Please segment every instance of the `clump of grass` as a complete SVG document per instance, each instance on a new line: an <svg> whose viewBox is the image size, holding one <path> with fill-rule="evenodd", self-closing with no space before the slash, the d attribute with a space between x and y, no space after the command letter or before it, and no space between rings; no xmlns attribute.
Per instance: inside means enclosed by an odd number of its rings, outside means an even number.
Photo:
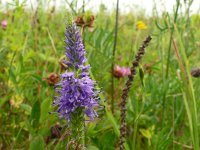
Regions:
<svg viewBox="0 0 200 150"><path fill-rule="evenodd" d="M110 100L112 96L111 87L111 68L112 62L122 66L126 66L137 52L139 41L143 39L147 32L151 32L155 41L151 45L151 51L144 60L150 63L144 65L144 72L150 71L144 75L142 79L143 83L142 89L137 87L141 85L140 80L136 80L137 76L134 77L134 82L128 94L130 100L126 105L127 111L125 112L127 133L125 134L126 138L124 145L124 149L129 150L135 149L139 150L148 149L156 150L181 149L198 149L199 133L198 128L200 123L197 119L200 114L198 107L200 104L200 82L199 78L193 78L193 86L189 80L191 72L194 77L198 77L198 70L191 71L193 66L199 67L200 63L200 57L199 53L200 43L200 31L199 29L200 17L199 13L194 15L190 14L190 6L193 0L188 1L184 1L177 0L173 13L165 11L162 16L150 14L147 16L142 13L136 14L137 9L131 9L131 12L127 14L120 13L120 17L118 17L118 28L116 28L116 10L109 11L102 3L98 12L92 13L95 17L94 29L92 33L84 29L84 41L87 52L88 63L91 64L91 68L92 78L98 81L98 85L105 91L101 94L101 99L106 99L105 104L105 113L97 111L99 115L96 119L94 123L85 123L85 138L79 138L84 140L87 145L81 144L82 140L76 140L72 134L71 128L66 130L64 122L60 122L59 134L54 136L55 133L51 130L60 120L54 115L48 115L48 111L52 111L52 103L53 90L51 85L56 83L49 80L59 78L55 73L62 72L70 69L65 65L60 66L57 60L63 60L63 31L65 28L64 20L68 11L76 16L82 16L81 11L85 9L85 15L88 11L87 3L91 3L84 0L64 0L71 10L67 10L64 4L53 12L52 4L55 0L43 1L37 0L35 7L31 10L25 8L24 4L29 2L27 1L14 0L9 4L0 6L0 21L7 20L7 26L5 30L5 25L0 27L0 90L0 124L2 124L0 131L0 149L28 149L32 150L39 149L66 149L67 143L69 149L80 149L84 147L88 150L101 149L111 150L120 148L116 143L120 136L119 110L117 105L120 100L119 91L124 88L125 77L118 80L114 80L115 89L113 105ZM139 20L143 21L149 27L145 30L138 30L135 25ZM113 58L114 37L115 28L118 32L116 52ZM182 63L180 68L176 62L176 57L174 52L173 43L177 48L177 57ZM183 56L182 51L187 55L186 60L191 64L187 67ZM85 7L76 5L80 2L85 2ZM173 25L177 24L178 35ZM154 22L156 18L157 28ZM77 127L81 132L81 127ZM78 137L83 137L80 133ZM154 6L158 6L157 2Z"/></svg>
<svg viewBox="0 0 200 150"><path fill-rule="evenodd" d="M185 48L181 39L180 33L179 32L175 25L174 25L176 36L177 34L177 40L180 47L180 50L178 47L177 43L174 38L172 38L173 44L174 47L177 60L182 73L181 80L182 78L182 90L183 98L187 114L189 122L189 127L193 145L194 150L199 150L199 133L197 115L198 117L197 110L197 105L194 91L193 84L190 72L189 62L186 53Z"/></svg>

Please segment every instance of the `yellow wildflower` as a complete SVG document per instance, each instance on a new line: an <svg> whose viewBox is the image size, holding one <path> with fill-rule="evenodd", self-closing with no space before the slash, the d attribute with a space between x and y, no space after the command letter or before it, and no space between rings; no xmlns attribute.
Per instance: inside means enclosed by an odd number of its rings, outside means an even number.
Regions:
<svg viewBox="0 0 200 150"><path fill-rule="evenodd" d="M138 21L136 25L136 28L140 30L144 30L147 29L147 25L142 21Z"/></svg>
<svg viewBox="0 0 200 150"><path fill-rule="evenodd" d="M10 100L9 102L11 106L15 107L16 108L20 108L18 107L22 104L23 100L23 97L20 95L14 95Z"/></svg>

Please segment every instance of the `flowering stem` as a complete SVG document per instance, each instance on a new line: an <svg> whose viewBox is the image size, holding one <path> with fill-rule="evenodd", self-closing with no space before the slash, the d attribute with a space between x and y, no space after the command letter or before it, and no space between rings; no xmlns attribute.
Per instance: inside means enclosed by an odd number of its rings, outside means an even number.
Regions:
<svg viewBox="0 0 200 150"><path fill-rule="evenodd" d="M66 44L65 49L65 53L67 60L63 60L63 63L68 66L68 70L60 75L60 82L54 85L54 89L56 93L54 99L53 105L57 107L58 115L60 119L64 119L68 123L71 128L71 132L72 140L69 142L67 147L71 147L71 145L77 149L84 149L85 143L85 120L84 116L86 115L92 122L96 116L97 118L97 114L93 107L99 106L98 96L99 92L95 87L96 82L92 80L89 74L90 65L86 65L87 60L85 56L85 50L81 36L79 30L76 25L71 16L67 21L66 27L65 38L65 42Z"/></svg>

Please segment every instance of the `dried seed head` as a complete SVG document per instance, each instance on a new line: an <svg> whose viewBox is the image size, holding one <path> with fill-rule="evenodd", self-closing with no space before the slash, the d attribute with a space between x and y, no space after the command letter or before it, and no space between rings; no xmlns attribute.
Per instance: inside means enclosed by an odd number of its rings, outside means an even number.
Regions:
<svg viewBox="0 0 200 150"><path fill-rule="evenodd" d="M57 83L59 79L59 76L55 73L50 73L47 78L44 79L47 80L49 85L53 85Z"/></svg>
<svg viewBox="0 0 200 150"><path fill-rule="evenodd" d="M194 68L193 70L192 68L191 75L196 78L200 77L200 68Z"/></svg>
<svg viewBox="0 0 200 150"><path fill-rule="evenodd" d="M120 124L121 122L120 127L120 139L119 144L120 150L122 150L124 149L123 144L125 142L126 130L126 120L125 122L126 116L126 106L128 94L133 81L134 77L136 74L136 69L138 66L141 59L145 52L145 49L148 45L151 40L151 38L152 37L148 36L139 49L138 53L136 54L135 59L132 63L131 72L130 72L131 74L127 77L129 77L127 83L126 81L125 87L122 94L121 98L120 109Z"/></svg>

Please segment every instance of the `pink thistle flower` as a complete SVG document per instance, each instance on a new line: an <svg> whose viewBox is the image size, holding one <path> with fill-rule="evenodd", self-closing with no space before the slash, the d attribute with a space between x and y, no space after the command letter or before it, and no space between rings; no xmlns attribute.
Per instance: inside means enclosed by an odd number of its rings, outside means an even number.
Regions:
<svg viewBox="0 0 200 150"><path fill-rule="evenodd" d="M121 67L118 65L117 64L114 68L113 73L114 76L118 78L119 78L130 75L131 73L131 72L130 68Z"/></svg>
<svg viewBox="0 0 200 150"><path fill-rule="evenodd" d="M1 23L2 29L6 30L4 29L6 29L8 24L7 20L3 20Z"/></svg>

